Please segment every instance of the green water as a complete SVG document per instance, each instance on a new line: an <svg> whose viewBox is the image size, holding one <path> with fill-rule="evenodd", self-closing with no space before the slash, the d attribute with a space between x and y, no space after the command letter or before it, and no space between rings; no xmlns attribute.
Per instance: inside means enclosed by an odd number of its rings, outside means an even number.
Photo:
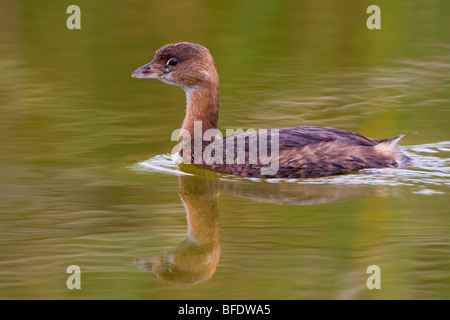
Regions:
<svg viewBox="0 0 450 320"><path fill-rule="evenodd" d="M0 5L0 212L0 299L450 299L450 221L449 216L450 152L450 29L448 1L336 1L137 1L3 1ZM132 70L150 61L156 49L165 44L180 41L198 42L211 49L221 78L219 128L263 128L305 125L333 126L381 139L404 133L401 146L414 160L409 168L370 170L349 175L314 179L262 180L223 176L179 166L169 155L175 143L169 140L172 131L180 126L185 112L183 90L152 80L131 79ZM381 7L381 30L368 30L366 8L373 3ZM68 5L77 4L81 9L81 30L68 30L66 25ZM81 267L81 289L68 290L66 268L72 264ZM368 289L366 268L372 265L379 265L381 289Z"/></svg>

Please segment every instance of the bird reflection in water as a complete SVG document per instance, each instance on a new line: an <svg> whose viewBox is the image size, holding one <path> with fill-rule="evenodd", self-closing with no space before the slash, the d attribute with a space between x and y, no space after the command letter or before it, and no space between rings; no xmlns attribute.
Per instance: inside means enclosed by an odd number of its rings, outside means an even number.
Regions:
<svg viewBox="0 0 450 320"><path fill-rule="evenodd" d="M218 207L218 198L220 193L213 181L209 180L205 180L195 176L181 176L179 182L179 195L187 214L187 223L188 227L186 239L179 244L176 248L160 256L149 258L140 258L135 260L135 264L138 268L155 273L159 280L166 283L179 286L191 286L205 281L211 278L217 267L219 260L221 248L220 235L220 225Z"/></svg>
<svg viewBox="0 0 450 320"><path fill-rule="evenodd" d="M215 272L219 262L221 250L218 202L219 195L223 193L251 199L256 201L303 206L317 204L330 203L351 198L369 196L386 196L389 192L384 188L379 189L375 186L358 186L323 184L280 183L267 183L242 180L237 183L233 180L219 179L208 174L203 175L194 174L179 177L179 195L186 211L187 219L187 237L177 247L160 256L148 258L138 258L133 262L141 270L153 272L161 282L182 287L195 285L210 279Z"/></svg>

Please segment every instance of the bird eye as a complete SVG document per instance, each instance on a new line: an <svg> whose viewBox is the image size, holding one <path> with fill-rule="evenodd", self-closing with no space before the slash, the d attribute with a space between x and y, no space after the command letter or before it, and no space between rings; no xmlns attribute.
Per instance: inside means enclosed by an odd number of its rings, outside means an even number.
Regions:
<svg viewBox="0 0 450 320"><path fill-rule="evenodd" d="M179 62L179 60L177 58L173 57L168 60L166 65L174 66L178 64Z"/></svg>

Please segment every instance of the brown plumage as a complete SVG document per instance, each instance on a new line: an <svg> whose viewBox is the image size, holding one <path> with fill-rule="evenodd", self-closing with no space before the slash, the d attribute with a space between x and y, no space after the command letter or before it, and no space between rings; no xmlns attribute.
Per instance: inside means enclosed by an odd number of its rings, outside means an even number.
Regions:
<svg viewBox="0 0 450 320"><path fill-rule="evenodd" d="M245 133L245 145L243 153L238 152L238 139L244 137L237 134L215 140L211 143L203 140L202 151L210 150L211 152L203 152L203 158L197 165L209 169L229 174L254 177L281 177L302 178L342 174L368 168L398 167L408 162L408 157L404 155L396 144L404 135L400 135L386 140L374 140L349 131L324 127L302 126L298 127L267 129L267 154L265 158L260 149L260 145L256 144L257 161L250 161L252 154L251 141L260 141L261 131ZM134 71L132 76L138 78L156 78L166 83L182 87L186 91L187 103L186 114L182 127L190 138L191 156L184 154L184 158L195 164L194 146L195 121L202 121L201 132L202 136L207 130L217 128L219 108L219 79L214 61L208 49L196 44L184 42L165 46L157 51L152 61ZM260 169L268 167L277 160L277 171L269 174L263 174ZM272 152L270 143L278 133L278 140L277 152ZM232 142L234 147L227 155L227 145ZM181 134L180 141L184 140ZM222 149L222 154L217 152ZM212 161L218 159L223 161Z"/></svg>
<svg viewBox="0 0 450 320"><path fill-rule="evenodd" d="M279 133L279 168L277 172L269 177L292 178L306 178L342 174L367 168L397 167L409 160L395 144L403 135L380 141L367 138L358 134L333 128L322 127L304 126L277 129ZM245 150L246 164L225 164L217 164L203 165L213 170L231 174L253 177L267 177L261 174L261 168L269 165L259 163L249 164L248 144L253 135L259 135L258 131L247 135ZM233 139L236 147L236 135L232 135L213 143L222 143L225 154L227 139ZM268 144L268 155L271 155L270 143ZM237 151L234 149L234 158L237 159ZM270 140L271 129L268 132L268 142Z"/></svg>

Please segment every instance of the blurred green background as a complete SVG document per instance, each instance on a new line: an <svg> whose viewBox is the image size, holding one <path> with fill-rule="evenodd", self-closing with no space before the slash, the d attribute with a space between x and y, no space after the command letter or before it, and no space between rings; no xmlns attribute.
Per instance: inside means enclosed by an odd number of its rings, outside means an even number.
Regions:
<svg viewBox="0 0 450 320"><path fill-rule="evenodd" d="M450 298L449 231L449 167L450 39L449 2L445 0L419 1L318 0L203 1L97 1L3 0L0 5L0 175L0 299L446 299ZM387 170L336 177L290 181L258 181L210 176L197 172L190 178L179 177L183 172L165 156L172 150L171 133L181 125L185 111L184 91L156 81L131 79L131 71L151 60L155 51L162 45L181 41L197 42L209 48L215 58L221 81L219 128L262 128L307 125L334 126L379 139L406 133L401 143L415 160L411 169ZM190 286L163 283L153 274L141 271L133 263L136 258L159 256L180 246L187 233L186 212L178 192L194 209L203 212L202 203L210 203L220 222L220 239L215 238L209 253L217 258L209 279ZM81 290L67 290L65 269L74 263L82 268ZM68 30L66 8L73 3L81 7L81 30ZM373 3L381 8L381 30L368 30L366 8ZM375 264L381 267L381 290L368 290L366 268ZM134 170L129 167L149 159L154 169ZM161 172L167 166L176 174ZM204 185L213 185L208 191L202 189Z"/></svg>

